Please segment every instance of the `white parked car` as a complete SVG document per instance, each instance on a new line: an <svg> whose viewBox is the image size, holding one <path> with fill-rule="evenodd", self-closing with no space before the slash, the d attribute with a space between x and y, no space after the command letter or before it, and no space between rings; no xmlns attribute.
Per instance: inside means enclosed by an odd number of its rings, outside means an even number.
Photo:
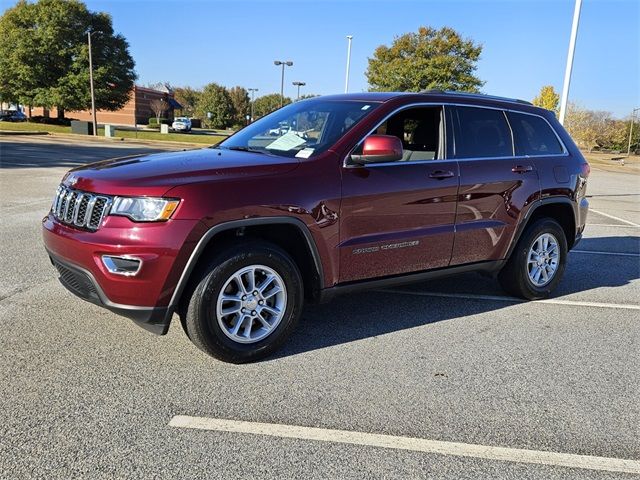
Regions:
<svg viewBox="0 0 640 480"><path fill-rule="evenodd" d="M190 118L186 117L177 117L172 124L172 130L180 132L190 132L192 127Z"/></svg>

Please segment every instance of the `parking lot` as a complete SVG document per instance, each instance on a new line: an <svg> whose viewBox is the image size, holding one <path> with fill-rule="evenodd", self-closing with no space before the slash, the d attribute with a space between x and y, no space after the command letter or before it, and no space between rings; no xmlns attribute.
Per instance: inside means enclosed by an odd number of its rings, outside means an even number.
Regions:
<svg viewBox="0 0 640 480"><path fill-rule="evenodd" d="M221 363L206 356L190 343L175 318L167 337L152 336L128 320L73 297L60 284L41 243L40 224L64 171L76 165L96 160L158 150L158 146L69 140L60 138L0 136L0 240L2 247L0 268L0 478L286 478L607 479L636 478L640 468L640 175L620 171L592 170L589 187L591 210L584 239L570 256L563 282L551 300L529 303L506 297L495 281L473 274L398 288L347 295L324 305L307 307L295 335L278 355L260 363L238 366Z"/></svg>

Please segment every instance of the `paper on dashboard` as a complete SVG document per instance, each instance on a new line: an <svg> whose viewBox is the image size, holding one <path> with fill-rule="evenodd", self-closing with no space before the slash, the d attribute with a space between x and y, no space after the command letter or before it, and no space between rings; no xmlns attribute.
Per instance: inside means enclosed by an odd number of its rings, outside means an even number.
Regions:
<svg viewBox="0 0 640 480"><path fill-rule="evenodd" d="M277 150L288 151L298 147L307 141L294 133L288 132L267 145L266 149L273 149Z"/></svg>

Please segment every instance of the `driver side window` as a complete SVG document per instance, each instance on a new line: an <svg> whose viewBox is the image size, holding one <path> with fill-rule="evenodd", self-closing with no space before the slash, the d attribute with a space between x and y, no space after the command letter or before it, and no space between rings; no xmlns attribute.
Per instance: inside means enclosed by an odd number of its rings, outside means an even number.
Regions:
<svg viewBox="0 0 640 480"><path fill-rule="evenodd" d="M403 149L403 158L397 162L423 161L440 159L444 157L444 146L443 141L444 135L442 107L416 107L399 112L388 119L378 127L374 134L391 135L398 137L402 141Z"/></svg>

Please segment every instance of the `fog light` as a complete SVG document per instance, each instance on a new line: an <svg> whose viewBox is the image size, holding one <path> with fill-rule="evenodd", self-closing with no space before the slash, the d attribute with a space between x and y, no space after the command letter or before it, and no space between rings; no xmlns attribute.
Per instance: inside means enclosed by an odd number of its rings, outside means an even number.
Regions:
<svg viewBox="0 0 640 480"><path fill-rule="evenodd" d="M142 260L134 257L126 256L118 256L102 255L102 261L104 265L110 273L127 276L134 276L139 272L142 265Z"/></svg>

